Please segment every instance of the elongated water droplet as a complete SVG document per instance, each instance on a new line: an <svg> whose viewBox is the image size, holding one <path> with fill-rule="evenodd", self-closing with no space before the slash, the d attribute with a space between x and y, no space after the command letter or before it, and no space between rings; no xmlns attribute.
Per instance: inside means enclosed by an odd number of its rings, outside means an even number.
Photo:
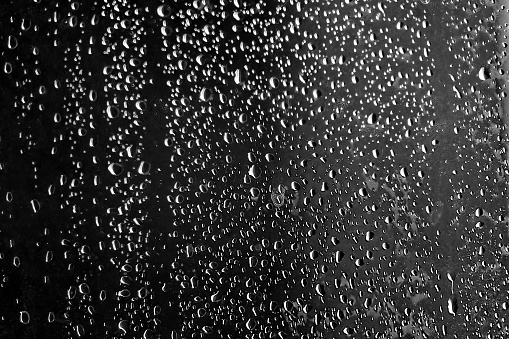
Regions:
<svg viewBox="0 0 509 339"><path fill-rule="evenodd" d="M20 316L19 318L21 323L24 324L28 324L30 321L30 314L26 311L22 311L20 312Z"/></svg>

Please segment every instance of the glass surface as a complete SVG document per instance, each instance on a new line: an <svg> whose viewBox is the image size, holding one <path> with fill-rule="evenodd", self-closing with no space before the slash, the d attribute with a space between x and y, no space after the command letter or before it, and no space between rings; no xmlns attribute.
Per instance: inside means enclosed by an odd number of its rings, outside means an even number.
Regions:
<svg viewBox="0 0 509 339"><path fill-rule="evenodd" d="M0 338L372 338L377 339L508 338L509 229L507 184L508 68L508 2L436 0L381 1L339 0L335 1L277 0L114 1L0 0Z"/></svg>

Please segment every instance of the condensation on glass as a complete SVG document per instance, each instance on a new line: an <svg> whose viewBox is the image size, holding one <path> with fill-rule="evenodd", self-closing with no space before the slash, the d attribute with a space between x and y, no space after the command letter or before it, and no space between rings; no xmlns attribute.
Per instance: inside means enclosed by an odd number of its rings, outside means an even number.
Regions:
<svg viewBox="0 0 509 339"><path fill-rule="evenodd" d="M505 1L409 0L405 1L209 0L181 1L117 1L3 0L0 9L0 338L405 338L508 338L509 235L507 210L508 44L509 3Z"/></svg>

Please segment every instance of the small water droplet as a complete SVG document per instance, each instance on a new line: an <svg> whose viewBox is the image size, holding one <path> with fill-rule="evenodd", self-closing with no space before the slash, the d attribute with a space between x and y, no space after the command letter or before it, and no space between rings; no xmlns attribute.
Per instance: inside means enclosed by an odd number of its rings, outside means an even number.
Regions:
<svg viewBox="0 0 509 339"><path fill-rule="evenodd" d="M31 203L32 209L34 213L38 213L40 210L40 204L38 200L37 199L33 199L32 201L31 199Z"/></svg>
<svg viewBox="0 0 509 339"><path fill-rule="evenodd" d="M20 322L23 324L28 324L30 321L30 316L28 312L26 311L21 311L20 314Z"/></svg>
<svg viewBox="0 0 509 339"><path fill-rule="evenodd" d="M120 114L120 109L116 106L108 106L106 110L107 114L108 117L112 119L113 119L117 118Z"/></svg>
<svg viewBox="0 0 509 339"><path fill-rule="evenodd" d="M80 324L75 327L75 330L78 336L81 337L85 334L85 331L83 325Z"/></svg>
<svg viewBox="0 0 509 339"><path fill-rule="evenodd" d="M90 289L87 283L82 283L79 285L79 289L80 293L84 294L86 295L90 293Z"/></svg>
<svg viewBox="0 0 509 339"><path fill-rule="evenodd" d="M10 35L8 38L8 48L10 49L14 49L18 47L18 42L15 36Z"/></svg>
<svg viewBox="0 0 509 339"><path fill-rule="evenodd" d="M165 18L171 15L172 11L171 7L168 5L160 5L157 9L157 13L160 17Z"/></svg>
<svg viewBox="0 0 509 339"><path fill-rule="evenodd" d="M139 166L138 169L138 173L142 175L147 175L150 173L151 165L151 164L145 161L142 161Z"/></svg>
<svg viewBox="0 0 509 339"><path fill-rule="evenodd" d="M11 63L9 62L5 62L4 67L4 73L8 74L12 73L13 68Z"/></svg>
<svg viewBox="0 0 509 339"><path fill-rule="evenodd" d="M123 166L117 163L111 163L108 168L109 172L113 175L118 176L123 172Z"/></svg>
<svg viewBox="0 0 509 339"><path fill-rule="evenodd" d="M207 102L211 100L213 95L212 90L206 87L204 87L201 91L199 97L201 101Z"/></svg>

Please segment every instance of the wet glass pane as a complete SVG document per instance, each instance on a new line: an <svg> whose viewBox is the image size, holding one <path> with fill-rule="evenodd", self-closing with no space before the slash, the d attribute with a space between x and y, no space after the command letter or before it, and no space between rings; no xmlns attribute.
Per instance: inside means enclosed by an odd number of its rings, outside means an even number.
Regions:
<svg viewBox="0 0 509 339"><path fill-rule="evenodd" d="M162 1L124 1L1 0L0 9L0 338L339 338L412 339L441 338L508 338L509 236L507 206L508 44L508 1L425 0L389 1L226 0Z"/></svg>

